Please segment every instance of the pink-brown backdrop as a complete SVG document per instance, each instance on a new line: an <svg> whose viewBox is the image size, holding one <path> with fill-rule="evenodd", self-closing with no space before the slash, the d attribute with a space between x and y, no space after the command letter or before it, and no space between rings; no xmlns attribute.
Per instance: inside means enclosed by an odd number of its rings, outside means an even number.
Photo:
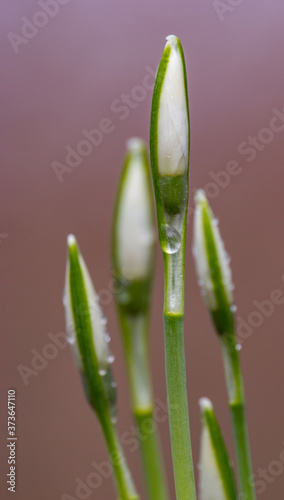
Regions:
<svg viewBox="0 0 284 500"><path fill-rule="evenodd" d="M43 500L77 498L75 491L78 478L84 482L94 469L92 462L99 464L107 460L107 453L96 421L85 399L69 348L46 347L54 342L52 335L64 331L64 317L62 304L67 234L72 231L77 238L103 302L115 357L114 372L118 384L119 432L135 432L128 409L129 400L120 339L115 314L109 254L113 203L126 141L133 134L148 139L153 75L162 53L166 34L175 33L183 43L188 73L191 125L190 205L196 188L205 188L220 225L232 263L239 330L243 340L241 353L245 382L254 473L260 500L281 499L284 491L283 367L284 213L283 185L284 93L283 51L284 41L284 6L281 0L160 1L13 0L1 0L2 62L2 195L1 247L2 277L1 476L1 498L8 499L13 494L7 492L7 389L15 387L17 398L17 488L15 497L21 500L39 499ZM190 207L186 269L186 313L185 338L193 452L196 464L198 459L200 428L198 399L204 395L212 398L231 452L232 442L219 347L198 290L191 252L192 212ZM158 250L151 330L151 352L155 393L162 418L160 429L172 499L174 495L167 416L162 406L166 400L164 372L162 313L163 287L161 254ZM89 498L99 500L116 498L111 478L99 476L99 487L91 490ZM143 499L144 493L138 452L128 443L125 449ZM92 148L83 142L84 132L93 130L97 142ZM66 164L67 146L80 152L71 166ZM35 368L36 353L54 356Z"/></svg>

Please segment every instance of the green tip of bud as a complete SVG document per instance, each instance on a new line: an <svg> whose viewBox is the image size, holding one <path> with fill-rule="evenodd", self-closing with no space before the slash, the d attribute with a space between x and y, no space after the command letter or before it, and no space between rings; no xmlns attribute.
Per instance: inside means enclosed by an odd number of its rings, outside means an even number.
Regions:
<svg viewBox="0 0 284 500"><path fill-rule="evenodd" d="M234 476L226 448L217 419L215 415L212 403L208 398L203 398L199 401L202 417L202 427L199 472L200 470L199 481L200 500L231 500L237 498L237 494Z"/></svg>
<svg viewBox="0 0 284 500"><path fill-rule="evenodd" d="M234 312L233 297L233 288L230 265L229 264L230 260L225 250L223 242L217 225L217 221L214 217L207 200L204 191L200 190L195 194L196 207L194 219L194 235L193 254L195 258L196 267L201 291L208 309L211 314L218 333L222 334L226 333L230 334L233 329Z"/></svg>

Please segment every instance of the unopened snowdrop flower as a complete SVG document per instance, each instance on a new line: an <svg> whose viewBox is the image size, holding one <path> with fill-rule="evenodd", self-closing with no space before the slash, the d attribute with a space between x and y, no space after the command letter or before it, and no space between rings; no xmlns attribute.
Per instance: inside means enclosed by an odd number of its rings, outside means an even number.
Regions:
<svg viewBox="0 0 284 500"><path fill-rule="evenodd" d="M144 142L138 138L132 138L127 143L127 149L116 203L113 230L113 262L115 275L118 282L118 299L126 308L138 310L142 309L149 294L150 285L152 281L155 238L152 196L147 151Z"/></svg>
<svg viewBox="0 0 284 500"><path fill-rule="evenodd" d="M211 314L216 328L219 334L231 333L233 329L233 315L234 309L233 301L231 271L229 264L229 258L225 251L223 242L221 238L220 233L204 192L200 189L196 194L196 207L194 221L194 239L193 250L200 287L207 307Z"/></svg>
<svg viewBox="0 0 284 500"><path fill-rule="evenodd" d="M64 299L67 335L79 370L82 376L85 389L91 404L98 412L107 404L113 414L115 410L115 384L113 383L110 365L113 359L109 352L108 345L108 336L105 329L105 320L101 311L96 293L86 265L80 252L74 235L69 235L67 240L68 248L68 254L66 270L66 277Z"/></svg>
<svg viewBox="0 0 284 500"><path fill-rule="evenodd" d="M163 250L167 253L173 253L178 251L187 208L188 190L189 142L189 119L186 72L183 51L179 39L173 35L169 35L167 40L157 73L152 104L150 135L150 145L152 169L157 208L160 242Z"/></svg>
<svg viewBox="0 0 284 500"><path fill-rule="evenodd" d="M211 401L206 398L202 398L199 403L201 408L202 422L201 444L200 451L199 476L199 486L200 500L237 500L237 492L234 477L225 445L214 411Z"/></svg>
<svg viewBox="0 0 284 500"><path fill-rule="evenodd" d="M136 279L146 279L152 270L153 250L155 238L153 215L153 208L146 146L142 140L138 138L133 138L127 141L127 149L117 202L114 232L114 243L116 254L116 270L122 277L129 280Z"/></svg>
<svg viewBox="0 0 284 500"><path fill-rule="evenodd" d="M159 84L159 101L157 111L157 134L158 138L157 145L158 162L157 166L160 175L165 176L174 176L183 174L187 172L189 151L188 145L189 139L189 125L186 80L183 53L181 45L177 37L173 35L167 36L167 41L159 69L161 81L157 81L157 87Z"/></svg>

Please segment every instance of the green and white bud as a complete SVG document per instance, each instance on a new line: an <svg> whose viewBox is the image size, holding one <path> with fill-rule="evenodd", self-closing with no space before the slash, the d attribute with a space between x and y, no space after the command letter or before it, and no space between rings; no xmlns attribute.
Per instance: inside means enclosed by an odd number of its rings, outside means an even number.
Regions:
<svg viewBox="0 0 284 500"><path fill-rule="evenodd" d="M63 302L65 307L66 328L68 341L72 349L76 363L81 374L88 398L96 410L104 405L106 401L109 406L112 414L114 409L112 406L115 402L115 391L110 368L113 358L110 354L108 346L109 337L106 331L106 321L100 308L97 295L87 268L79 249L74 235L69 235L67 240L68 250L64 296Z"/></svg>
<svg viewBox="0 0 284 500"><path fill-rule="evenodd" d="M161 86L158 113L158 168L160 175L176 175L183 174L188 170L189 140L189 123L187 107L187 94L184 63L182 51L180 43L176 36L170 34L167 39L164 53L168 58L163 81Z"/></svg>
<svg viewBox="0 0 284 500"><path fill-rule="evenodd" d="M201 407L202 421L201 443L200 452L199 475L199 490L200 500L237 500L237 493L233 472L231 467L228 455L220 429L214 411L211 401L206 398L202 398L199 402Z"/></svg>
<svg viewBox="0 0 284 500"><path fill-rule="evenodd" d="M189 145L189 119L186 72L183 50L179 39L173 35L169 35L167 40L157 73L153 95L150 130L150 148L153 179L156 201L160 243L163 251L170 254L178 252L181 243L182 235L185 229L188 193Z"/></svg>
<svg viewBox="0 0 284 500"><path fill-rule="evenodd" d="M99 371L103 373L108 367L109 352L108 345L106 341L105 321L98 302L98 298L84 260L78 249L75 237L69 234L68 238L69 258L67 262L66 274L65 303L66 324L68 339L80 368L82 364L81 356L79 356L78 344L76 338L76 321L79 315L89 317L91 325L93 342L99 367ZM72 305L70 282L70 253L75 253L79 264L84 285L86 296L82 298L81 303L75 305L75 309Z"/></svg>
<svg viewBox="0 0 284 500"><path fill-rule="evenodd" d="M122 176L116 210L116 217L114 234L116 253L116 269L120 276L128 280L137 279L146 279L152 271L155 236L153 216L153 207L146 146L142 140L138 138L132 138L127 143L127 151Z"/></svg>
<svg viewBox="0 0 284 500"><path fill-rule="evenodd" d="M233 288L230 265L229 264L230 260L225 250L216 221L210 208L204 192L200 189L195 195L196 205L194 220L194 233L193 254L195 258L196 267L201 291L208 309L211 314L217 330L219 334L232 333L234 317Z"/></svg>
<svg viewBox="0 0 284 500"><path fill-rule="evenodd" d="M153 209L152 192L150 178L148 156L145 143L141 139L133 138L127 142L127 149L118 191L113 226L113 261L114 271L117 282L117 296L119 303L131 312L141 312L148 301L150 286L152 281L155 243L155 235Z"/></svg>

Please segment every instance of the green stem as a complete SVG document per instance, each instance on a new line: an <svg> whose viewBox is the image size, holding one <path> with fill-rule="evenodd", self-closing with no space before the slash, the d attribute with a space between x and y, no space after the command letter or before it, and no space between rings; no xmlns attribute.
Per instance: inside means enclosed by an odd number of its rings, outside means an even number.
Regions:
<svg viewBox="0 0 284 500"><path fill-rule="evenodd" d="M153 417L153 411L142 414L136 412L135 416L139 431L140 441L140 448L143 467L148 497L151 500L164 500L168 499L168 495L160 448L158 436L156 430L156 423Z"/></svg>
<svg viewBox="0 0 284 500"><path fill-rule="evenodd" d="M108 448L109 453L114 472L119 497L119 500L139 500L139 497L135 489L124 455L122 448L120 444L116 429L110 418L105 415L104 414L100 419L101 424Z"/></svg>
<svg viewBox="0 0 284 500"><path fill-rule="evenodd" d="M189 422L186 380L186 372L184 348L184 247L177 252L173 254L164 253L165 283L164 318L165 348L165 361L168 404L171 445L175 482L176 496L177 500L196 500L196 495L193 466Z"/></svg>
<svg viewBox="0 0 284 500"><path fill-rule="evenodd" d="M131 400L132 410L134 414L148 412L152 410L153 404L149 359L148 325L149 321L145 314L131 314L119 307L119 313L123 342L125 356L131 395Z"/></svg>
<svg viewBox="0 0 284 500"><path fill-rule="evenodd" d="M165 477L156 424L153 416L154 408L150 373L148 343L148 315L142 314L137 314L131 315L119 308L121 325L123 333L123 339L129 382L130 383L132 411L138 427L139 433L139 442L146 487L149 500L167 500L168 496Z"/></svg>
<svg viewBox="0 0 284 500"><path fill-rule="evenodd" d="M254 485L252 479L253 475L250 452L249 440L245 410L245 404L243 384L239 356L238 352L235 346L235 335L233 334L230 342L221 336L221 343L224 362L226 379L229 398L229 404L231 416L234 438L237 462L240 492L241 497L247 500L256 500Z"/></svg>

